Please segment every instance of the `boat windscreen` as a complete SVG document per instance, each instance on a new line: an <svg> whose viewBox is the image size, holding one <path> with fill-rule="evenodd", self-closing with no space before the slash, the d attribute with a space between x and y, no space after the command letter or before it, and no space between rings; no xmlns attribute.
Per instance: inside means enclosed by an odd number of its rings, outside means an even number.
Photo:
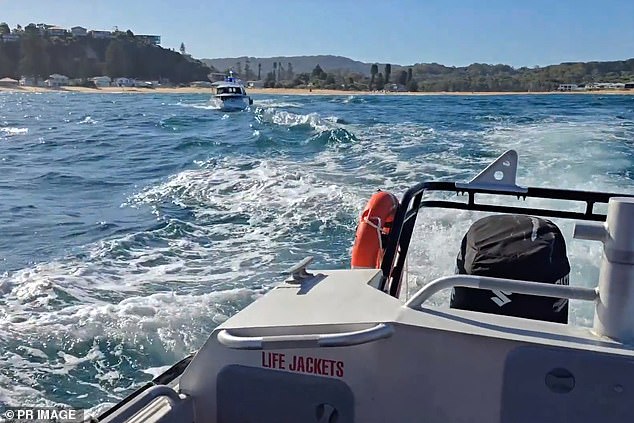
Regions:
<svg viewBox="0 0 634 423"><path fill-rule="evenodd" d="M217 94L243 94L242 89L239 87L219 87L217 90Z"/></svg>

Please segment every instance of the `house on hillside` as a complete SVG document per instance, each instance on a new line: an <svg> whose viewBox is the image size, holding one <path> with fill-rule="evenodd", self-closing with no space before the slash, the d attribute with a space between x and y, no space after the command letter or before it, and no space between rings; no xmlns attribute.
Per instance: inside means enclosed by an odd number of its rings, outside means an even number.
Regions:
<svg viewBox="0 0 634 423"><path fill-rule="evenodd" d="M88 34L87 29L83 27L79 26L76 26L71 28L71 32L73 36L77 37L81 37L89 35Z"/></svg>
<svg viewBox="0 0 634 423"><path fill-rule="evenodd" d="M41 23L39 24L37 24L36 27L39 31L40 35L43 36L48 33L47 32L48 28L52 27L54 25L50 25Z"/></svg>
<svg viewBox="0 0 634 423"><path fill-rule="evenodd" d="M45 81L46 86L51 87L56 87L67 86L69 83L69 78L66 76L59 74L52 74Z"/></svg>
<svg viewBox="0 0 634 423"><path fill-rule="evenodd" d="M87 33L93 38L98 39L109 39L114 37L113 33L109 31L98 31L92 30Z"/></svg>
<svg viewBox="0 0 634 423"><path fill-rule="evenodd" d="M156 46L160 45L161 41L161 37L157 35L136 35L135 38L145 42Z"/></svg>
<svg viewBox="0 0 634 423"><path fill-rule="evenodd" d="M47 29L47 33L49 36L56 37L64 37L69 32L64 28L63 28L56 26L52 26Z"/></svg>

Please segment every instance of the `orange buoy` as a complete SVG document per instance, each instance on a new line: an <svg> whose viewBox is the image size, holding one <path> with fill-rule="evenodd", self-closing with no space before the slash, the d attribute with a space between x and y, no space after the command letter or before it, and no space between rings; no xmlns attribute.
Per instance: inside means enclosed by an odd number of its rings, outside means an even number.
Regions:
<svg viewBox="0 0 634 423"><path fill-rule="evenodd" d="M351 268L380 268L385 250L382 237L389 233L400 202L393 194L379 190L377 193L373 194L364 209L360 217L356 232L354 245L352 251Z"/></svg>

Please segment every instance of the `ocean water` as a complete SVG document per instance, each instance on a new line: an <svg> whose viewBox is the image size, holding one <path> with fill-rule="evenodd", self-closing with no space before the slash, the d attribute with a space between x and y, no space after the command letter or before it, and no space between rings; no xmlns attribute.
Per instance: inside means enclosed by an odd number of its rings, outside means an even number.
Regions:
<svg viewBox="0 0 634 423"><path fill-rule="evenodd" d="M312 254L315 268L348 268L358 214L375 189L389 190L400 197L410 185L425 180L468 180L504 150L515 148L520 155L519 185L634 192L634 96L568 95L493 96L254 96L255 104L244 112L223 113L211 104L207 95L0 94L0 405L61 404L92 410L119 400L166 367L201 346L212 329L281 281L278 272ZM452 273L461 237L478 215L466 212L432 210L419 216L408 264L409 293L436 277ZM572 223L557 221L568 239L572 285L595 286L598 274L599 244L571 239ZM571 324L591 326L591 305L571 302ZM437 305L447 305L447 292L433 298Z"/></svg>

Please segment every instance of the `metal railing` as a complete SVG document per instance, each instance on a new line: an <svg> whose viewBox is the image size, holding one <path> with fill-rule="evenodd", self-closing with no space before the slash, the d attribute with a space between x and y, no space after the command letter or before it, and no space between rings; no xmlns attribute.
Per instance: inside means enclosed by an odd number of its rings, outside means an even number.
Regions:
<svg viewBox="0 0 634 423"><path fill-rule="evenodd" d="M550 297L592 301L596 301L599 294L597 289L576 287L565 285L559 285L499 278L467 275L456 275L437 279L429 283L416 292L412 298L403 306L414 309L419 309L423 303L436 293L445 289L456 287L477 288L491 290L498 290L507 292Z"/></svg>
<svg viewBox="0 0 634 423"><path fill-rule="evenodd" d="M318 334L277 335L269 336L240 336L232 334L227 330L221 330L217 336L218 341L223 345L230 348L248 350L308 348L352 346L363 344L390 337L394 332L392 325L381 323L370 328L356 331L338 333Z"/></svg>

